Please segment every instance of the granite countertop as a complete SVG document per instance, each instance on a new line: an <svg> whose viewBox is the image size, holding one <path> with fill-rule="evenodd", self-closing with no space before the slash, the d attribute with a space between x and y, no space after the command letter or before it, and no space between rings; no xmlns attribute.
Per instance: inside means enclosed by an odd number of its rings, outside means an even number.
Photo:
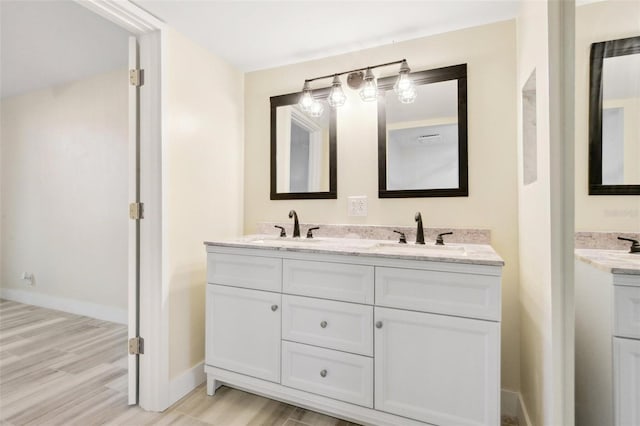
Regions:
<svg viewBox="0 0 640 426"><path fill-rule="evenodd" d="M428 243L424 245L416 245L412 243L402 244L393 241L368 239L314 237L313 239L299 238L294 239L290 237L282 238L273 235L255 234L228 240L205 242L207 246L229 247L289 251L310 253L339 254L411 260L423 260L444 262L499 266L505 265L503 259L487 244L470 244L448 243L444 246L437 246L432 243Z"/></svg>
<svg viewBox="0 0 640 426"><path fill-rule="evenodd" d="M589 264L599 269L613 274L640 275L640 254L632 254L625 250L584 249L575 249L575 256L576 258Z"/></svg>

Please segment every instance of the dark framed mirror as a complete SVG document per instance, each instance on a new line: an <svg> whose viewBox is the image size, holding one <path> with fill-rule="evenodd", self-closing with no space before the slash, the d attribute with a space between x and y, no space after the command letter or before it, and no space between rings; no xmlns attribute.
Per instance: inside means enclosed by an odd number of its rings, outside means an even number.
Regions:
<svg viewBox="0 0 640 426"><path fill-rule="evenodd" d="M589 195L640 195L640 36L596 43L591 44L590 61L589 128Z"/></svg>
<svg viewBox="0 0 640 426"><path fill-rule="evenodd" d="M327 104L326 99L329 93L329 88L313 90L313 96L319 103L321 111L313 113L305 112L298 104L301 92L270 97L271 110L270 117L271 123L270 200L309 199L337 199L336 110Z"/></svg>
<svg viewBox="0 0 640 426"><path fill-rule="evenodd" d="M466 64L411 73L410 77L416 87L415 101L408 103L402 103L393 91L397 76L378 79L378 132L379 198L446 197L468 196L467 108L467 85Z"/></svg>

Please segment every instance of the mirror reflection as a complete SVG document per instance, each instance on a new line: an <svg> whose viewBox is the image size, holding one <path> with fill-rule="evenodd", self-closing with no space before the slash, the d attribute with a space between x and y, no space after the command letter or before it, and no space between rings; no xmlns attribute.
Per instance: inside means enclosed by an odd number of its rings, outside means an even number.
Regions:
<svg viewBox="0 0 640 426"><path fill-rule="evenodd" d="M607 185L617 185L640 184L640 53L636 54L612 57L603 59L602 83L602 184Z"/></svg>
<svg viewBox="0 0 640 426"><path fill-rule="evenodd" d="M283 193L316 192L329 191L329 114L323 114L318 117L312 117L302 111L298 104L278 107L276 111L277 117L277 193Z"/></svg>
<svg viewBox="0 0 640 426"><path fill-rule="evenodd" d="M387 156L387 189L392 190L415 189L457 188L459 184L458 173L458 127L457 104L457 80L416 86L417 96L413 104L401 103L390 89L385 96L386 106Z"/></svg>
<svg viewBox="0 0 640 426"><path fill-rule="evenodd" d="M379 160L379 198L418 197L468 196L466 90L466 64L448 67L409 74L417 89L415 99L410 103L404 103L395 95L393 85L395 78L379 79L378 118Z"/></svg>
<svg viewBox="0 0 640 426"><path fill-rule="evenodd" d="M322 114L312 114L303 112L298 102L301 93L271 97L271 199L336 198L336 187L335 148L336 138L335 109L329 108L323 90L313 94L320 105L325 108Z"/></svg>

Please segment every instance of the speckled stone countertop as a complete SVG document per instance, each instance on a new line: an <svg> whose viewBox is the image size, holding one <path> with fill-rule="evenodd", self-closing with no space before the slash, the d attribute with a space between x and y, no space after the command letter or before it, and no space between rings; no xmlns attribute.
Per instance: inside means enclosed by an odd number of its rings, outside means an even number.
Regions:
<svg viewBox="0 0 640 426"><path fill-rule="evenodd" d="M585 249L575 249L575 256L576 258L589 264L601 270L615 274L636 275L640 275L640 254L632 254L627 251L619 250Z"/></svg>
<svg viewBox="0 0 640 426"><path fill-rule="evenodd" d="M245 248L302 252L309 253L336 254L389 258L411 260L423 260L454 263L500 266L505 265L503 260L488 244L463 244L451 243L444 246L437 246L430 242L424 245L417 245L411 242L407 244L400 244L394 241L356 238L338 238L316 237L312 239L287 237L283 238L272 235L257 234L241 237L237 239L205 242L206 246Z"/></svg>

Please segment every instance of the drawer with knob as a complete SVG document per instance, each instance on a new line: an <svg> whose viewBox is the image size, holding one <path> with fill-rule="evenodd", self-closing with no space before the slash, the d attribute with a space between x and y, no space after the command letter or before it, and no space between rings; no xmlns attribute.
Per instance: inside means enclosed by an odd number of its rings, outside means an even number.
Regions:
<svg viewBox="0 0 640 426"><path fill-rule="evenodd" d="M373 357L373 307L351 303L339 302L298 296L282 295L282 338L286 340L334 349Z"/></svg>
<svg viewBox="0 0 640 426"><path fill-rule="evenodd" d="M289 387L371 408L373 407L373 358L290 342L282 341L282 384Z"/></svg>

